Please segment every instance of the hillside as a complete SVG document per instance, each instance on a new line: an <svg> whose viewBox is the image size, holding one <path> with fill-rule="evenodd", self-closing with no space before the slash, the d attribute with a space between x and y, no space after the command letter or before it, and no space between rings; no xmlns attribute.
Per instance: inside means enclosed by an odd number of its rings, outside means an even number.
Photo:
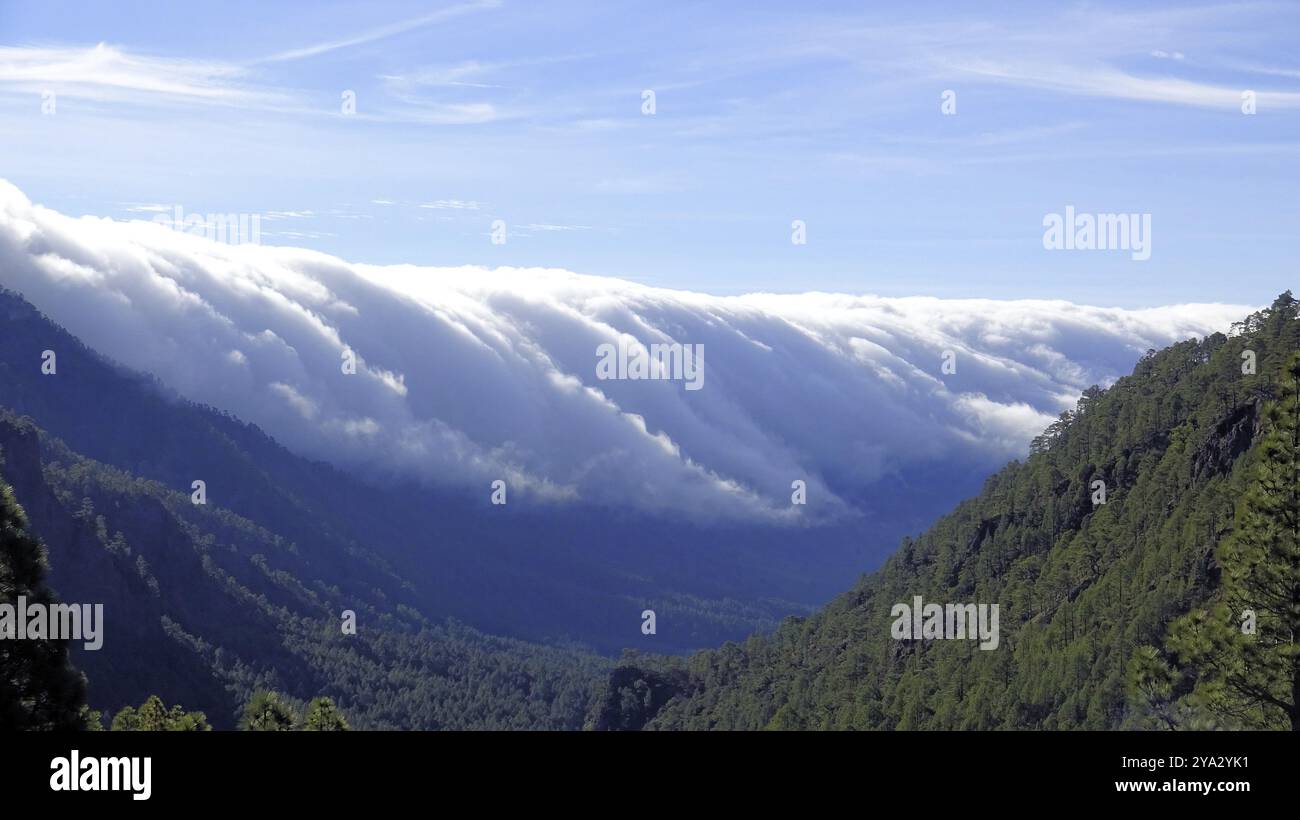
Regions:
<svg viewBox="0 0 1300 820"><path fill-rule="evenodd" d="M414 522L401 494L383 494L326 466L296 458L260 432L220 413L170 397L152 382L107 363L9 294L0 335L3 400L36 420L0 408L0 484L6 553L0 569L0 598L52 594L65 601L104 603L108 622L102 651L70 650L90 706L110 713L151 696L206 712L216 728L231 728L239 707L258 688L276 689L298 703L320 694L336 699L356 728L553 728L652 729L767 728L959 729L1144 727L1171 723L1192 684L1180 678L1154 701L1133 698L1133 661L1147 647L1164 647L1170 624L1218 594L1222 572L1216 552L1229 534L1258 463L1285 360L1300 344L1297 306L1288 293L1232 331L1147 354L1132 373L1107 390L1091 389L1034 443L1032 456L1003 468L983 489L814 616L788 619L774 632L683 658L629 652L617 667L579 648L523 642L445 621L443 591L502 571L501 595L523 591L550 562L519 568L499 554L472 566L458 549L483 522L456 525L435 593L393 542ZM2 644L5 679L39 694L5 693L9 721L31 725L75 724L83 687L60 647L39 645L29 658ZM891 607L919 595L928 601L998 603L1002 610L1000 647L987 653L964 641L892 641ZM53 339L78 378L39 381L38 354ZM592 580L579 574L515 600L516 612L526 612ZM188 481L197 474L209 482L210 503L191 504ZM567 602L570 618L603 613L585 595ZM357 613L358 635L342 634L340 613ZM720 571L725 559L703 555L695 566ZM484 586L459 588L457 602L471 602ZM1108 488L1104 505L1091 500L1098 479ZM1241 372L1245 351L1255 353L1255 373ZM46 419L77 444L43 428Z"/></svg>
<svg viewBox="0 0 1300 820"><path fill-rule="evenodd" d="M0 472L26 506L31 530L49 546L50 586L62 601L103 603L105 615L103 648L93 652L72 644L72 662L88 676L87 699L92 707L110 714L151 694L205 712L216 728L232 728L238 709L257 688L273 689L301 701L322 693L336 699L357 728L479 729L486 728L577 728L604 661L586 653L491 637L455 623L437 624L366 583L372 570L364 556L341 555L320 562L315 550L214 505L194 505L189 496L83 458L24 419L0 412ZM341 613L356 613L357 634L343 634Z"/></svg>
<svg viewBox="0 0 1300 820"><path fill-rule="evenodd" d="M0 730L43 730L76 728L83 724L81 712L85 694L85 680L69 666L67 644L61 642L0 639ZM45 550L30 534L25 513L15 500L10 487L0 480L0 603L12 605L20 598L27 602L49 604L55 600L46 582L48 563ZM5 465L0 451L0 470ZM0 627L8 632L8 624Z"/></svg>
<svg viewBox="0 0 1300 820"><path fill-rule="evenodd" d="M1152 717L1127 694L1131 660L1139 647L1164 645L1170 622L1217 595L1221 574L1216 548L1234 528L1234 513L1260 461L1264 410L1280 394L1284 364L1300 344L1296 302L1288 291L1266 310L1235 326L1232 336L1217 334L1148 353L1130 375L1106 390L1091 389L1035 442L1033 455L994 474L978 496L964 502L916 539L906 539L886 565L812 617L787 619L776 632L678 660L631 655L613 672L589 726L600 729L1093 729L1150 726ZM1001 643L996 651L980 651L973 642L891 640L891 607L920 595L928 602L1000 604ZM1092 503L1095 480L1106 482L1106 503ZM1244 352L1256 354L1255 373L1243 373Z"/></svg>

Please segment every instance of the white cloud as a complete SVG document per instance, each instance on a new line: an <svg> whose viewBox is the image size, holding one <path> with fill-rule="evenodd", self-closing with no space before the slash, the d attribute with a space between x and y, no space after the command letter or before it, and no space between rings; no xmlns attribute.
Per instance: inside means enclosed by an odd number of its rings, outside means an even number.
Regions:
<svg viewBox="0 0 1300 820"><path fill-rule="evenodd" d="M0 89L30 93L50 91L64 96L102 101L131 101L164 100L225 105L270 104L286 101L282 94L250 87L244 84L246 69L226 62L156 57L128 53L117 47L101 43L92 47L0 47Z"/></svg>
<svg viewBox="0 0 1300 820"><path fill-rule="evenodd" d="M1243 89L1173 77L1143 77L1111 67L1072 66L1055 64L1015 63L998 60L973 60L955 64L954 68L985 79L994 80L1030 87L1081 95L1235 110L1241 105ZM1272 108L1300 108L1300 92L1282 91L1257 91L1260 106Z"/></svg>
<svg viewBox="0 0 1300 820"><path fill-rule="evenodd" d="M16 188L0 180L0 283L17 290L97 351L156 376L189 398L228 410L268 431L294 450L377 476L394 474L485 492L496 477L512 483L512 499L613 504L692 515L790 517L790 481L807 480L812 513L831 514L867 506L873 483L924 464L983 471L1026 451L1029 440L1088 386L1126 373L1146 349L1227 327L1251 309L1245 306L1181 305L1141 310L1091 307L1056 301L947 300L816 293L719 297L549 269L359 265L303 249L218 244L147 222L69 217L31 204ZM680 381L603 381L596 378L597 347L624 334L641 341L705 345L704 388L689 392ZM943 351L957 354L957 373L941 374ZM343 351L356 351L357 374L342 373Z"/></svg>
<svg viewBox="0 0 1300 820"><path fill-rule="evenodd" d="M295 60L311 57L337 50L370 43L439 23L470 13L497 8L501 5L499 0L477 0L468 3L446 7L421 16L385 25L352 35L278 53L265 58L263 62L277 62Z"/></svg>
<svg viewBox="0 0 1300 820"><path fill-rule="evenodd" d="M574 225L566 225L542 223L527 223L522 228L546 232L564 232L590 230L592 226Z"/></svg>
<svg viewBox="0 0 1300 820"><path fill-rule="evenodd" d="M444 210L479 210L481 204L476 201L470 201L451 199L444 199L421 204L417 206L423 209Z"/></svg>
<svg viewBox="0 0 1300 820"><path fill-rule="evenodd" d="M274 382L269 385L270 390L284 399L286 403L301 415L306 421L313 421L319 412L316 403L296 390L293 386L280 382Z"/></svg>

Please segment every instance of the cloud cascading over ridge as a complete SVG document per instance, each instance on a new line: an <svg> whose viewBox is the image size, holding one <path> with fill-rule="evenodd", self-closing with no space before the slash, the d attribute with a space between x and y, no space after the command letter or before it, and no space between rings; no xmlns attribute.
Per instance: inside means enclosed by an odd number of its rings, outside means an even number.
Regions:
<svg viewBox="0 0 1300 820"><path fill-rule="evenodd" d="M396 475L483 494L495 478L506 479L514 498L534 503L599 503L701 518L829 516L865 509L872 485L923 464L985 470L1027 451L1028 442L1088 387L1128 372L1144 350L1227 328L1251 307L1196 303L1140 310L1091 307L1056 301L949 300L827 294L712 296L548 269L358 265L302 249L216 243L147 222L66 216L32 204L18 189L0 179L0 283L19 292L97 351L157 377L183 395L256 423L293 450L377 477ZM704 388L688 391L681 380L598 380L597 348L620 340L704 345ZM790 506L791 482L807 481L808 511ZM359 359L355 376L341 373L342 354L350 348ZM956 353L956 374L940 373L944 351Z"/></svg>

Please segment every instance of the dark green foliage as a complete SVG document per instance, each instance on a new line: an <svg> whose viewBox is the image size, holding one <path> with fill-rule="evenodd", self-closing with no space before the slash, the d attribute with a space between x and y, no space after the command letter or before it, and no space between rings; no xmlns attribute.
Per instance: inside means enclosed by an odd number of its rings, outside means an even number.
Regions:
<svg viewBox="0 0 1300 820"><path fill-rule="evenodd" d="M1206 608L1196 610L1172 624L1166 641L1169 663L1152 647L1141 647L1133 664L1134 686L1138 701L1173 725L1300 730L1300 531L1300 357L1293 357L1281 377L1281 396L1264 414L1267 433L1256 449L1256 461L1247 490L1238 505L1234 530L1217 549L1223 585Z"/></svg>
<svg viewBox="0 0 1300 820"><path fill-rule="evenodd" d="M276 692L262 690L255 693L245 708L239 726L242 731L291 731L294 727L295 722L292 710Z"/></svg>
<svg viewBox="0 0 1300 820"><path fill-rule="evenodd" d="M89 674L91 702L111 713L154 694L201 709L216 728L230 728L242 702L258 689L273 689L295 699L325 694L361 728L487 729L579 729L608 661L583 651L488 636L451 621L437 625L414 607L392 601L383 589L349 589L348 566L317 559L286 538L215 505L195 506L188 496L80 457L57 440L45 437L29 422L0 412L0 447L13 456L2 468L28 498L38 529L60 548L53 573L69 600L105 603L111 615L102 650L87 653L74 646L76 662ZM346 609L358 614L357 635L342 634L340 615Z"/></svg>
<svg viewBox="0 0 1300 820"><path fill-rule="evenodd" d="M917 539L907 539L885 566L810 618L790 618L774 633L680 659L641 658L617 670L590 723L615 728L644 728L747 729L1096 729L1180 724L1181 709L1131 708L1125 689L1145 686L1146 702L1169 705L1180 684L1175 677L1148 674L1162 657L1135 648L1160 643L1171 621L1211 598L1221 583L1214 549L1234 527L1234 510L1261 459L1261 421L1268 403L1283 394L1283 366L1300 344L1296 304L1289 293L1233 330L1146 354L1131 374L1106 390L1092 389L1038 440L1026 463L1014 462L989 479L981 495L964 502ZM982 651L971 641L909 641L890 638L891 607L918 595L931 602L1000 604L1001 643L997 650ZM650 696L667 674L677 692L659 709ZM1091 497L1093 480L1106 482L1108 503L1094 506ZM622 702L624 691L652 708L609 709ZM1256 375L1242 374L1242 352L1256 353ZM1271 515L1278 507L1270 501L1257 507Z"/></svg>
<svg viewBox="0 0 1300 820"><path fill-rule="evenodd" d="M75 729L84 727L90 718L85 708L85 680L70 667L67 646L63 641L0 639L0 731ZM46 557L43 547L29 535L26 516L16 501L9 485L0 479L0 602L14 607L21 596L26 603L52 604L55 600L45 583ZM3 453L0 449L0 466L3 466Z"/></svg>
<svg viewBox="0 0 1300 820"><path fill-rule="evenodd" d="M278 692L260 690L255 692L244 708L239 728L246 731L347 731L351 728L344 714L329 697L316 697L299 712L292 703Z"/></svg>
<svg viewBox="0 0 1300 820"><path fill-rule="evenodd" d="M638 666L639 653L627 652L622 663L612 672L587 728L603 731L618 731L639 728L649 720L672 698L686 691L690 680L684 669L668 660L663 661L659 669Z"/></svg>
<svg viewBox="0 0 1300 820"><path fill-rule="evenodd" d="M326 697L316 697L307 706L301 729L305 731L347 731L351 728L346 718L333 701Z"/></svg>
<svg viewBox="0 0 1300 820"><path fill-rule="evenodd" d="M244 707L239 724L240 729L248 731L348 731L350 727L345 715L329 697L317 697L305 706L300 717L291 699L277 692L266 690L255 691ZM115 731L211 731L210 727L203 712L187 712L179 705L175 705L169 710L158 696L151 694L139 709L128 706L121 709L113 719L111 729Z"/></svg>

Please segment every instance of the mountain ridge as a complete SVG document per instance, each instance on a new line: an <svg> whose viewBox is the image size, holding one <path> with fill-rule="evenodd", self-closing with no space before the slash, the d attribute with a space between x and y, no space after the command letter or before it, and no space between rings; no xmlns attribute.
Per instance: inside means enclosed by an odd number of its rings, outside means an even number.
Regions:
<svg viewBox="0 0 1300 820"><path fill-rule="evenodd" d="M1098 729L1144 726L1147 716L1130 702L1126 677L1134 649L1162 642L1169 622L1208 600L1220 583L1215 548L1231 530L1235 509L1256 460L1261 405L1277 396L1283 364L1300 346L1297 306L1289 291L1233 328L1233 335L1218 334L1150 353L1108 390L1091 389L1034 443L1034 453L991 476L980 494L963 502L918 538L907 538L885 565L809 618L788 618L776 632L677 660L631 655L612 674L587 726L598 729ZM904 641L890 639L891 606L917 594L931 601L1000 603L1005 651L981 652L960 641ZM1106 503L1094 504L1095 481L1106 481ZM1247 359L1258 363L1255 372L1244 373Z"/></svg>

